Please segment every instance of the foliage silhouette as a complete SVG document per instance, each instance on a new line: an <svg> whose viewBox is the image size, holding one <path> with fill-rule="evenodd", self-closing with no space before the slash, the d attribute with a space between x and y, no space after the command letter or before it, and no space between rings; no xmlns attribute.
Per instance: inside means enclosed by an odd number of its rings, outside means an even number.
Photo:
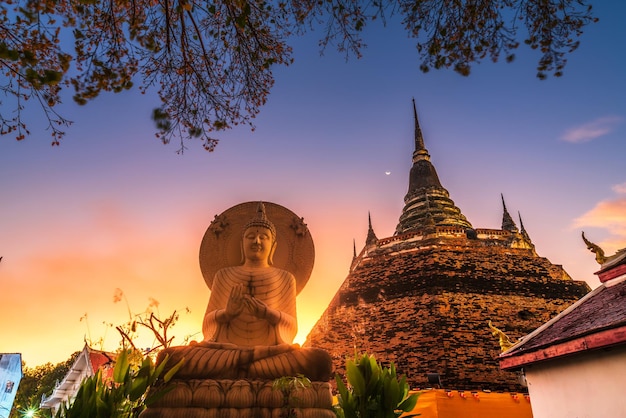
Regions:
<svg viewBox="0 0 626 418"><path fill-rule="evenodd" d="M290 37L314 28L323 28L322 49L332 44L341 52L360 58L364 46L362 34L368 23L396 18L416 41L422 70L449 68L468 76L472 64L485 59L496 61L503 55L508 63L514 59L513 51L522 43L540 51L537 76L544 79L549 72L561 76L566 60L564 55L576 49L584 26L596 20L584 0L562 0L557 2L540 0L455 1L451 0L376 0L372 1L316 0L221 0L214 2L195 0L54 0L16 0L0 3L0 63L5 73L0 88L5 94L0 120L0 134L14 134L19 141L30 133L22 115L27 101L33 101L41 107L47 119L53 146L58 144L71 122L56 112L62 89L72 87L76 103L85 104L103 92L120 92L132 88L137 80L141 81L140 91L157 88L160 103L153 113L158 138L166 144L174 138L180 140L180 153L185 149L185 140L200 139L206 150L213 151L218 141L212 134L245 123L253 128L252 120L266 101L274 80L272 71L276 66L292 64L292 49L288 43Z"/></svg>
<svg viewBox="0 0 626 418"><path fill-rule="evenodd" d="M73 401L68 405L62 405L56 415L57 418L133 418L138 417L145 407L159 398L165 393L155 385L160 378L162 382L168 382L182 365L184 361L180 362L163 375L163 371L167 363L167 357L156 367L151 358L146 356L139 367L134 367L130 359L133 350L123 350L118 354L111 378L104 377L102 369L98 370L94 376L89 377L83 381Z"/></svg>
<svg viewBox="0 0 626 418"><path fill-rule="evenodd" d="M341 418L393 418L398 417L404 413L412 411L416 404L418 396L417 394L409 394L409 386L406 382L406 377L397 375L395 367L392 362L389 368L383 366L371 355L366 353L362 355L356 354L354 359L348 359L346 363L346 375L348 386L344 383L340 376L336 375L338 398L337 416Z"/></svg>

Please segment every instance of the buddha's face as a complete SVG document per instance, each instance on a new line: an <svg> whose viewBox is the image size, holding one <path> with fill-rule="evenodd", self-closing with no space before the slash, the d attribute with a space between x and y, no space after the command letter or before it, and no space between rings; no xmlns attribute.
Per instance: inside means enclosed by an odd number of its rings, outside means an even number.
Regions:
<svg viewBox="0 0 626 418"><path fill-rule="evenodd" d="M274 238L271 231L269 229L262 227L254 226L246 229L243 235L243 248L245 259L253 261L268 261L274 242Z"/></svg>

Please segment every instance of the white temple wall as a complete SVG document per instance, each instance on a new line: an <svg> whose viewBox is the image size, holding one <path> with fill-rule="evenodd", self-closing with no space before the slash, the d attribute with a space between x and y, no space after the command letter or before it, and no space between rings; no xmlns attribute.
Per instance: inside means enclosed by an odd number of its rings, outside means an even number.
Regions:
<svg viewBox="0 0 626 418"><path fill-rule="evenodd" d="M598 350L561 359L550 360L532 365L525 370L534 418L626 418L626 347L617 347L612 349Z"/></svg>

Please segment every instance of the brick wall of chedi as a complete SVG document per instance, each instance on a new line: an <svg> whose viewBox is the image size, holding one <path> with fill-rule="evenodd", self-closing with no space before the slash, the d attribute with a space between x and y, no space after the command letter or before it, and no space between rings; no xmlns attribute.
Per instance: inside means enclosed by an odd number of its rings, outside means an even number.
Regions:
<svg viewBox="0 0 626 418"><path fill-rule="evenodd" d="M436 372L440 374L443 386L450 389L523 391L516 374L499 370L497 359L500 349L497 337L492 336L488 320L514 340L532 331L588 292L590 287L584 282L572 280L562 268L530 250L481 245L475 241L467 245L439 245L421 246L410 251L365 256L348 276L327 309L308 335L305 345L323 348L331 353L337 373L343 373L346 358L353 355L355 351L372 353L383 363L394 362L400 372L406 375L412 388L428 386L426 373Z"/></svg>

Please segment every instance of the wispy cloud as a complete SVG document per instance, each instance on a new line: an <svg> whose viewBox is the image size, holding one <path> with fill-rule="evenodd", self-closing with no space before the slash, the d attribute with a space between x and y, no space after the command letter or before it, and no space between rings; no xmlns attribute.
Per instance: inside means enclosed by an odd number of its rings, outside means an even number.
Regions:
<svg viewBox="0 0 626 418"><path fill-rule="evenodd" d="M618 116L605 116L572 128L566 131L560 138L564 141L574 143L580 143L587 142L608 134L612 132L618 125L622 123L624 119Z"/></svg>
<svg viewBox="0 0 626 418"><path fill-rule="evenodd" d="M612 189L615 193L620 194L626 194L626 182L612 186Z"/></svg>
<svg viewBox="0 0 626 418"><path fill-rule="evenodd" d="M626 182L612 186L612 190L619 195L613 199L609 199L598 202L596 206L573 221L573 228L595 227L607 230L609 234L603 241L598 243L608 254L622 248L626 247Z"/></svg>

